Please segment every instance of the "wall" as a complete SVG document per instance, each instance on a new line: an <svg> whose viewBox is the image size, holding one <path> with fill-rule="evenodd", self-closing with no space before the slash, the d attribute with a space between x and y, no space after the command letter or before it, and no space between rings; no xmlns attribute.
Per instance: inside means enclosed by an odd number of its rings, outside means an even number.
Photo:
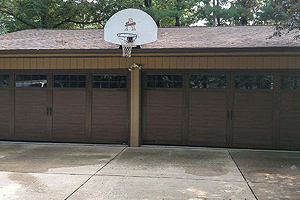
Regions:
<svg viewBox="0 0 300 200"><path fill-rule="evenodd" d="M110 56L90 55L54 55L45 55L41 54L33 55L29 54L25 55L0 55L0 69L118 69L127 68L131 66L133 62L142 65L144 69L300 69L300 53L262 53L256 52L254 53L248 53L251 55L245 55L237 53L233 54L227 54L225 53L221 54L211 53L208 55L203 54L187 56L178 55L174 56L165 55L159 56L136 56L129 58L124 58L119 55Z"/></svg>

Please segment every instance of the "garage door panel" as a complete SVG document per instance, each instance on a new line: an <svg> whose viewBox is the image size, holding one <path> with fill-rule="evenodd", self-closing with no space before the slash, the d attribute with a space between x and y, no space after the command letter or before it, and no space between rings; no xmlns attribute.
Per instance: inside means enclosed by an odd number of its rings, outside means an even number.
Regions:
<svg viewBox="0 0 300 200"><path fill-rule="evenodd" d="M147 142L152 141L159 144L172 144L171 142L175 142L174 144L177 144L182 142L182 127L178 125L174 125L173 127L169 126L161 125L156 125L152 124L147 126L147 131L145 134L144 140ZM171 127L173 131L170 131Z"/></svg>
<svg viewBox="0 0 300 200"><path fill-rule="evenodd" d="M77 91L73 90L75 91L53 91L53 104L56 106L63 106L65 107L70 106L74 106L78 107L85 105L86 101L86 91Z"/></svg>
<svg viewBox="0 0 300 200"><path fill-rule="evenodd" d="M93 127L93 131L92 138L97 139L104 141L110 141L120 143L118 142L127 143L128 137L128 133L123 131L126 130L126 126L124 125L117 125L106 127L102 125L94 125Z"/></svg>
<svg viewBox="0 0 300 200"><path fill-rule="evenodd" d="M108 124L112 125L119 124L125 125L125 123L128 117L127 116L127 110L121 107L120 109L113 107L108 107L97 110L95 109L92 116L93 124Z"/></svg>
<svg viewBox="0 0 300 200"><path fill-rule="evenodd" d="M234 94L234 106L233 139L233 145L238 147L242 147L267 148L271 148L272 146L273 117L273 95L270 93L263 93L259 92L255 93L252 91L248 93L244 92Z"/></svg>
<svg viewBox="0 0 300 200"><path fill-rule="evenodd" d="M120 90L114 89L106 90L98 89L93 91L92 104L92 138L102 142L112 143L128 143L128 131L129 133L128 124L129 120L128 119L128 90Z"/></svg>
<svg viewBox="0 0 300 200"><path fill-rule="evenodd" d="M74 123L73 124L69 124L67 127L65 124L58 124L54 127L53 128L53 134L52 136L54 140L58 139L62 139L65 141L72 141L78 139L83 139L86 137L85 130L82 124L78 124Z"/></svg>
<svg viewBox="0 0 300 200"><path fill-rule="evenodd" d="M106 91L96 92L98 91L93 92L93 107L107 107L114 106L124 107L122 108L127 107L127 90L125 91L114 90L110 91Z"/></svg>
<svg viewBox="0 0 300 200"><path fill-rule="evenodd" d="M71 141L79 139L84 139L86 136L86 106L85 108L86 102L86 91L78 91L74 90L70 91L69 90L59 91L53 90L53 129L52 136L54 140L61 139L65 141Z"/></svg>
<svg viewBox="0 0 300 200"><path fill-rule="evenodd" d="M189 125L188 144L195 145L199 145L224 146L226 143L226 117L227 113L226 106L226 99L227 97L226 92L221 91L217 92L196 90L197 89L189 91L189 119L188 117Z"/></svg>
<svg viewBox="0 0 300 200"><path fill-rule="evenodd" d="M226 107L226 101L224 101L224 99L226 100L226 93L222 92L202 92L190 91L189 94L189 98L190 108L198 107L209 108L213 108L217 105L218 107L220 104Z"/></svg>
<svg viewBox="0 0 300 200"><path fill-rule="evenodd" d="M170 89L168 90L147 90L147 107L182 107L182 91L180 90L174 90Z"/></svg>
<svg viewBox="0 0 300 200"><path fill-rule="evenodd" d="M171 107L167 107L163 108L147 108L147 116L148 114L147 120L147 124L153 123L154 124L162 124L181 125L182 121L182 110L174 109Z"/></svg>
<svg viewBox="0 0 300 200"><path fill-rule="evenodd" d="M144 128L144 143L167 144L182 144L182 109L180 108L175 109L171 107L144 107L144 112L147 113L147 116Z"/></svg>
<svg viewBox="0 0 300 200"><path fill-rule="evenodd" d="M280 119L280 147L282 148L293 149L300 149L300 100L300 96L299 92L297 92L293 91L288 93L286 92L281 94Z"/></svg>
<svg viewBox="0 0 300 200"><path fill-rule="evenodd" d="M15 131L16 139L45 139L48 137L47 132L47 91L35 90L37 89L31 90L21 89L15 91Z"/></svg>
<svg viewBox="0 0 300 200"><path fill-rule="evenodd" d="M43 101L47 98L47 94L45 90L44 91L36 90L16 90L15 95L15 105L30 106L34 107L45 106L46 102L47 101Z"/></svg>
<svg viewBox="0 0 300 200"><path fill-rule="evenodd" d="M0 108L0 138L6 138L3 136L8 136L9 134L9 126L10 108L9 91L10 90L0 90L0 103L1 101Z"/></svg>

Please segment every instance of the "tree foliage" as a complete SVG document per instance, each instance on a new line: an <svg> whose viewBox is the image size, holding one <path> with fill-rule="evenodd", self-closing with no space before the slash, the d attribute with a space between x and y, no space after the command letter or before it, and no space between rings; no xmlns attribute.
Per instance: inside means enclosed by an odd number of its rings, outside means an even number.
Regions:
<svg viewBox="0 0 300 200"><path fill-rule="evenodd" d="M274 18L276 22L276 32L273 34L276 36L280 36L284 33L288 33L292 31L295 31L295 38L298 39L300 38L300 32L299 34L300 28L300 1L298 0L274 0L273 2L274 14Z"/></svg>
<svg viewBox="0 0 300 200"><path fill-rule="evenodd" d="M43 28L55 29L58 28L99 28L103 27L109 18L115 13L126 8L135 8L143 10L153 17L158 26L162 27L175 26L188 26L200 20L204 20L208 26L240 25L259 24L276 24L277 29L276 34L280 36L286 29L288 32L294 30L299 30L300 8L300 4L299 0L1 0L0 9L0 34L26 29Z"/></svg>

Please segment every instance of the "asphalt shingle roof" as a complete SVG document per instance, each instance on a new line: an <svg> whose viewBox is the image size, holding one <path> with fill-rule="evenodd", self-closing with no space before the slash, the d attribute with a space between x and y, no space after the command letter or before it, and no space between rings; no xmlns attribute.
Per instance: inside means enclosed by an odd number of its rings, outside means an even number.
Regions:
<svg viewBox="0 0 300 200"><path fill-rule="evenodd" d="M274 29L272 26L224 26L222 27L185 27L159 28L158 40L156 42L142 46L141 49L162 49L185 48L237 48L273 47L300 47L300 40L293 40L293 34L284 35L281 37L275 37L268 39L273 33ZM57 49L117 49L118 45L108 43L103 39L104 29L90 29L58 30L35 29L33 30L28 30L20 31L3 35L0 35L0 50L14 50Z"/></svg>

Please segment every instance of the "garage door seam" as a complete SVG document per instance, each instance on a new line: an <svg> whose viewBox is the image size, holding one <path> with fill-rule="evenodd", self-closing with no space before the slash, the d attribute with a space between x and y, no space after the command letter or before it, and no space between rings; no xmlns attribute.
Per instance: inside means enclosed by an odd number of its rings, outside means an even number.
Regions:
<svg viewBox="0 0 300 200"><path fill-rule="evenodd" d="M98 170L93 174L84 182L76 189L69 195L63 200L66 200L68 199L75 193L83 186L92 178L105 167L117 157L124 151L125 151L127 147L126 147L123 149L116 155L110 160L105 164Z"/></svg>
<svg viewBox="0 0 300 200"><path fill-rule="evenodd" d="M248 187L255 198L257 200L258 200L258 199L254 192L249 184L249 183L239 167L236 162L229 150L226 151L229 153L229 154L234 163L242 176Z"/></svg>

